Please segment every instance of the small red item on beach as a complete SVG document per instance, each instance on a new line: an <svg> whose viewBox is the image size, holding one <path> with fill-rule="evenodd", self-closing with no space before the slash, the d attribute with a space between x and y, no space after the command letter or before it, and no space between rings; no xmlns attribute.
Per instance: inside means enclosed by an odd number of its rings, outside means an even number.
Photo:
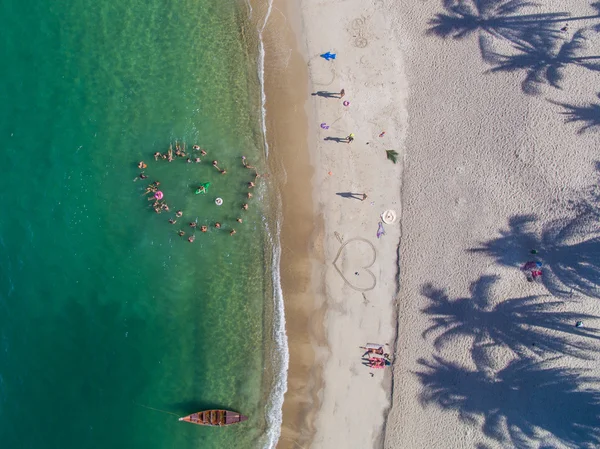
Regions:
<svg viewBox="0 0 600 449"><path fill-rule="evenodd" d="M385 135L385 131L384 131L380 133L379 136L380 138L384 136Z"/></svg>
<svg viewBox="0 0 600 449"><path fill-rule="evenodd" d="M334 174L330 171L328 173L328 175L332 176L330 175Z"/></svg>

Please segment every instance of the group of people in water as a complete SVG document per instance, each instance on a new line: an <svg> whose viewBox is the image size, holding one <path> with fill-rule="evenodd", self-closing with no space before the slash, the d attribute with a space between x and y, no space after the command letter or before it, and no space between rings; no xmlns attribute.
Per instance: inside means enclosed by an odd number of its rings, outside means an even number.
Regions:
<svg viewBox="0 0 600 449"><path fill-rule="evenodd" d="M198 163L202 162L201 157L192 157L187 154L185 142L181 144L175 141L175 149L171 143L167 152L163 153L158 152L154 153L154 157L155 161L164 160L171 162L176 158L186 158L188 163ZM164 211L170 212L170 209L164 198L164 194L160 189L160 181L153 181L145 190L144 195L150 195L147 200L152 203L152 207L157 215ZM245 156L242 156L242 165L246 168L254 171L254 175L253 180L247 183L248 190L254 188L258 178L265 175L260 175L255 167L249 164ZM190 228L194 231L200 228L200 232L208 232L208 225L198 225L197 220L189 223ZM183 210L177 210L174 217L168 219L170 224L176 224L183 215ZM143 170L147 169L147 164L143 161L138 162L138 168L142 170L138 179L146 179L147 177ZM247 211L249 207L247 200L251 199L253 195L249 190L246 194L246 202L242 203L241 209ZM208 152L197 145L193 145L192 150L199 153L202 156L206 156ZM219 162L215 160L211 163L221 175L225 175L227 171L219 167ZM196 193L205 193L210 183L206 183L197 188ZM188 242L192 243L196 240L193 233L187 237ZM214 222L214 229L222 229L222 224L219 222ZM177 234L181 237L185 237L187 233L183 230L179 230ZM217 198L216 205L222 205L222 199ZM243 219L239 217L235 219L237 223L243 223ZM231 237L236 234L236 230L232 228L230 232Z"/></svg>

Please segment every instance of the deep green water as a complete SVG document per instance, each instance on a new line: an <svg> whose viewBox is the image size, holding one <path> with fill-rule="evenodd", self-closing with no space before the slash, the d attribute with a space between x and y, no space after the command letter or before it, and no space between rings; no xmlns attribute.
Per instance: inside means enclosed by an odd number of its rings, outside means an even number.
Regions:
<svg viewBox="0 0 600 449"><path fill-rule="evenodd" d="M266 185L260 183L247 213L240 210L252 174L239 163L243 154L256 166L264 168L255 49L257 45L242 2L235 0L68 0L6 0L0 4L0 93L0 189L3 207L0 216L0 443L2 448L260 448L265 428L264 343L269 341L270 251L264 229ZM176 417L143 408L138 403L184 415L205 408L230 408L250 415L250 422L223 429L204 428L178 422ZM174 139L200 144L210 152L200 165L182 161L154 163L152 153L165 150ZM166 221L172 214L154 214L141 192L151 180L159 180L169 206L186 213L174 227ZM175 235L180 228L189 233L188 221L197 219L200 224L222 221L224 230L198 234L193 245ZM191 193L197 182L211 181L210 195L196 196ZM148 161L148 181L136 180L138 160ZM228 173L222 177L210 164L216 158ZM226 200L221 208L214 205L216 195ZM238 234L231 237L228 231L234 224ZM236 216L243 216L244 224L235 223Z"/></svg>

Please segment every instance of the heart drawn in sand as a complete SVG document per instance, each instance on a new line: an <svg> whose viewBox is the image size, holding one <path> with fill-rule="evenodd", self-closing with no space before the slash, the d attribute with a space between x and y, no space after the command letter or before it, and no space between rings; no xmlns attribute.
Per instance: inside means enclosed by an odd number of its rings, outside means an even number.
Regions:
<svg viewBox="0 0 600 449"><path fill-rule="evenodd" d="M357 291L368 291L374 289L376 285L376 278L372 271L368 268L372 267L376 260L376 250L373 244L369 240L358 237L349 240L343 243L339 249L337 254L333 262L333 265L346 284L353 289ZM367 261L362 263L362 265L357 265L362 262L357 261L356 267L352 267L352 270L360 274L364 273L369 275L372 279L372 285L367 287L358 287L349 281L337 264L337 262L347 245L354 243L355 242L364 242L372 249L372 260L369 261L368 254L366 257Z"/></svg>

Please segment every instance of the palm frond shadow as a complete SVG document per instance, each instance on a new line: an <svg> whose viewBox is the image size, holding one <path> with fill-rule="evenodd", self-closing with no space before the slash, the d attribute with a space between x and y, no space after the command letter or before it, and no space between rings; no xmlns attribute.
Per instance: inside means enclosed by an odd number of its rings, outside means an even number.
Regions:
<svg viewBox="0 0 600 449"><path fill-rule="evenodd" d="M596 127L600 126L600 103L592 103L582 106L556 102L551 100L548 100L554 104L563 107L564 111L560 113L565 116L565 123L573 123L582 122L581 127L577 132L577 134L582 134ZM600 99L600 94L597 95Z"/></svg>
<svg viewBox="0 0 600 449"><path fill-rule="evenodd" d="M539 447L541 433L548 433L570 447L587 448L597 447L600 442L600 428L596 425L600 417L600 392L586 386L600 380L586 375L581 371L572 369L551 367L546 362L536 362L529 359L516 359L495 374L486 369L470 370L435 356L433 360L419 359L421 369L415 373L424 387L420 399L424 405L436 405L444 410L457 411L461 419L474 424L481 423L484 434L506 446L526 449Z"/></svg>
<svg viewBox="0 0 600 449"><path fill-rule="evenodd" d="M519 298L511 298L495 304L491 299L491 289L499 277L493 276L483 276L470 285L471 297L450 299L444 289L439 289L430 284L423 285L422 293L430 302L422 311L430 316L433 323L423 334L424 339L435 334L434 347L439 350L448 344L456 343L457 339L466 338L472 340L472 354L476 366L489 365L487 349L497 346L509 348L518 357L527 357L534 355L559 354L587 358L600 347L600 334L597 330L585 327L581 328L574 327L577 321L598 318L592 315L572 312L562 310L563 301L550 300L550 296L530 296Z"/></svg>
<svg viewBox="0 0 600 449"><path fill-rule="evenodd" d="M481 0L477 1L459 0L444 1L446 13L439 13L429 21L430 28L426 33L445 38L463 39L479 32L479 37L484 36L480 44L483 56L485 57L485 49L482 44L486 42L485 36L495 38L505 39L514 43L522 42L524 33L547 37L557 37L561 34L557 24L570 16L566 13L518 14L522 9L537 5L533 2L517 0Z"/></svg>
<svg viewBox="0 0 600 449"><path fill-rule="evenodd" d="M580 52L585 48L586 36L584 30L578 30L570 40L563 41L535 36L530 36L521 42L515 42L513 45L517 53L511 54L502 54L490 51L487 56L487 61L496 66L487 71L490 73L524 71L526 75L522 83L522 89L524 93L537 96L540 92L540 85L547 84L560 90L560 84L564 77L564 69L571 64L595 71L600 71L600 56L579 56Z"/></svg>
<svg viewBox="0 0 600 449"><path fill-rule="evenodd" d="M548 223L539 234L534 229L533 225L537 220L535 216L520 215L509 219L509 230L500 230L501 236L483 243L480 247L468 250L472 252L482 252L492 257L499 263L509 266L520 266L529 256L523 250L527 248L540 248L535 258L543 263L544 272L541 280L550 292L558 296L569 296L575 291L591 296L600 298L600 228L596 219L587 214L564 223L560 220Z"/></svg>
<svg viewBox="0 0 600 449"><path fill-rule="evenodd" d="M524 262L533 258L543 263L543 272L542 281L550 293L559 296L570 296L574 291L593 297L600 298L600 183L595 183L568 204L572 217L547 222L539 227L536 215L515 215L508 220L508 228L499 229L500 236L484 242L478 247L469 249L470 252L483 253L491 257L499 264L520 268ZM600 162L596 162L597 177L600 177ZM534 257L528 252L532 249L538 250Z"/></svg>

